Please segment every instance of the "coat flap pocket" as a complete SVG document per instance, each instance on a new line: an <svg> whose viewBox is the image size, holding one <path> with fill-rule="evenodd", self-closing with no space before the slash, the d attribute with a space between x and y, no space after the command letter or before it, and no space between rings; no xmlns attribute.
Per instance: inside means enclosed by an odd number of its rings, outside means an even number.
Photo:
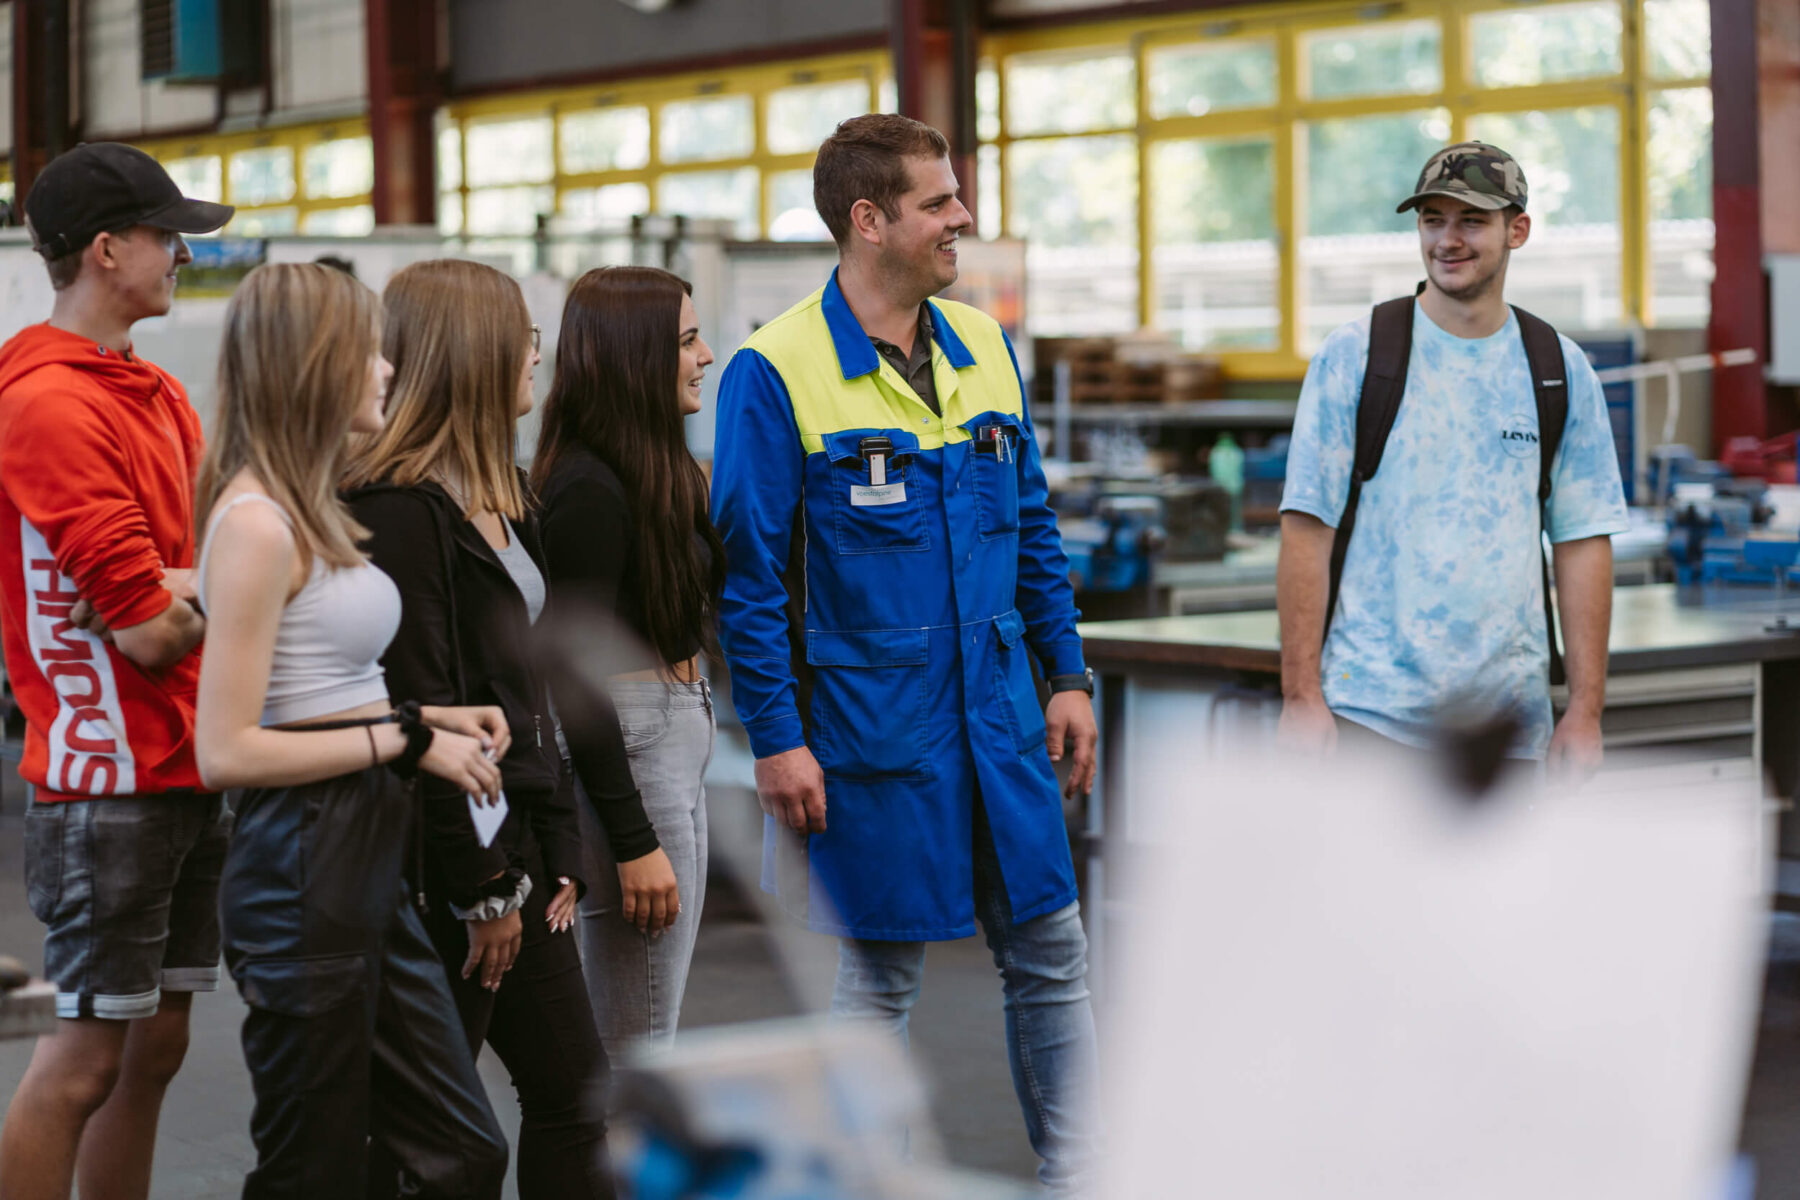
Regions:
<svg viewBox="0 0 1800 1200"><path fill-rule="evenodd" d="M880 667L925 665L928 661L928 631L924 629L845 632L810 631L807 635L807 662L816 666Z"/></svg>
<svg viewBox="0 0 1800 1200"><path fill-rule="evenodd" d="M960 427L969 433L971 439L979 440L981 428L989 426L997 426L1010 431L1015 440L1026 440L1028 436L1023 420L1019 414L990 410L962 423Z"/></svg>
<svg viewBox="0 0 1800 1200"><path fill-rule="evenodd" d="M823 435L822 440L825 453L832 463L861 459L861 444L864 438L886 437L892 445L895 457L918 454L919 440L916 434L902 429L885 429L867 428L840 431Z"/></svg>
<svg viewBox="0 0 1800 1200"><path fill-rule="evenodd" d="M846 462L862 457L862 438L867 437L885 437L895 447L895 456L918 454L918 434L910 434L904 430L840 430L834 434L824 434L824 455L833 462Z"/></svg>
<svg viewBox="0 0 1800 1200"><path fill-rule="evenodd" d="M1024 634L1025 627L1021 614L1016 610L1010 610L994 618L995 627L1002 644L1009 648L1014 647Z"/></svg>
<svg viewBox="0 0 1800 1200"><path fill-rule="evenodd" d="M299 1017L316 1016L360 997L366 985L369 964L363 954L324 957L253 959L242 963L234 973L244 1001L253 1007L280 1014Z"/></svg>

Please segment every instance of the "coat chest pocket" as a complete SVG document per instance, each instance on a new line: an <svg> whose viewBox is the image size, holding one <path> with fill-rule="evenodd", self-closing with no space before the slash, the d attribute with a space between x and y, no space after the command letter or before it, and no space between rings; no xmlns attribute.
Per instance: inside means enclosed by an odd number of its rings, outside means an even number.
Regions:
<svg viewBox="0 0 1800 1200"><path fill-rule="evenodd" d="M841 554L871 554L928 550L930 545L917 460L919 448L917 435L898 429L860 429L827 434L823 437L834 516L836 550Z"/></svg>
<svg viewBox="0 0 1800 1200"><path fill-rule="evenodd" d="M1019 460L1029 437L1020 417L991 410L963 424L971 439L967 466L974 491L980 537L987 540L1016 535L1019 528Z"/></svg>

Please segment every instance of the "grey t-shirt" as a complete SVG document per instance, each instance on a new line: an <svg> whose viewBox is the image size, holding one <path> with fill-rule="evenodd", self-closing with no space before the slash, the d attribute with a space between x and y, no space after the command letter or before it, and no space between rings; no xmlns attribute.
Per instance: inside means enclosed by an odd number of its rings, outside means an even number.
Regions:
<svg viewBox="0 0 1800 1200"><path fill-rule="evenodd" d="M507 546L495 551L501 563L513 580L525 602L531 622L535 624L543 610L546 598L546 586L542 573L521 543L516 531L508 525L509 539Z"/></svg>

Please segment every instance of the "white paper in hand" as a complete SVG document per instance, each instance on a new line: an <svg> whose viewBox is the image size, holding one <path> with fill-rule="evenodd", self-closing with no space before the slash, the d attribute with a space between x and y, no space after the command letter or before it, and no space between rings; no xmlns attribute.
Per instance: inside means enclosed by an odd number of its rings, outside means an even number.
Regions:
<svg viewBox="0 0 1800 1200"><path fill-rule="evenodd" d="M466 794L468 805L475 830L481 846L485 848L492 844L509 811L503 790L496 797L493 806L484 805L474 794Z"/></svg>

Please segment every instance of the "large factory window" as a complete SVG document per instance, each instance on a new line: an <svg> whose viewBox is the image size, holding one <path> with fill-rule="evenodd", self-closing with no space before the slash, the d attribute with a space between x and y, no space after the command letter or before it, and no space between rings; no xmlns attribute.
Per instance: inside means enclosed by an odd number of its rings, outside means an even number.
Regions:
<svg viewBox="0 0 1800 1200"><path fill-rule="evenodd" d="M372 191L374 179L372 138L361 136L320 142L305 148L302 154L302 175L305 194L308 198L335 199L365 196Z"/></svg>
<svg viewBox="0 0 1800 1200"><path fill-rule="evenodd" d="M166 161L162 164L185 196L217 203L223 201L223 170L221 157L217 155L200 155Z"/></svg>
<svg viewBox="0 0 1800 1200"><path fill-rule="evenodd" d="M646 106L603 107L564 113L557 118L560 147L560 169L564 174L642 169L650 163L650 112Z"/></svg>
<svg viewBox="0 0 1800 1200"><path fill-rule="evenodd" d="M1121 326L1120 305L1135 301L1137 321L1220 353L1229 372L1250 377L1297 377L1324 332L1413 287L1422 270L1411 216L1393 214L1429 153L1454 139L1488 137L1517 153L1532 185L1533 245L1512 264L1519 299L1572 328L1704 324L1711 273L1709 27L1708 0L1580 0L1531 5L1499 0L1399 0L1393 3L1252 6L989 36L982 49L991 66L977 79L981 229L1031 237L1028 324L1036 334L1105 333ZM1136 263L1133 280L1099 278Z"/></svg>
<svg viewBox="0 0 1800 1200"><path fill-rule="evenodd" d="M1276 349L1280 342L1279 264L1274 225L1274 141L1267 135L1248 138L1168 141L1154 144L1150 158L1151 202L1156 288L1156 324L1191 349Z"/></svg>
<svg viewBox="0 0 1800 1200"><path fill-rule="evenodd" d="M1324 100L1397 94L1430 94L1442 88L1441 31L1435 19L1356 26L1345 26L1306 33L1300 41L1308 99Z"/></svg>
<svg viewBox="0 0 1800 1200"><path fill-rule="evenodd" d="M1516 256L1508 269L1508 298L1564 329L1597 329L1615 327L1622 321L1619 111L1612 105L1558 110L1479 114L1468 119L1469 136L1507 148L1526 167L1530 189L1529 210L1533 218L1530 251Z"/></svg>
<svg viewBox="0 0 1800 1200"><path fill-rule="evenodd" d="M528 232L539 212L554 215L558 227L579 232L648 212L730 221L737 236L811 239L824 236L810 203L810 168L817 145L842 119L874 110L887 69L885 53L865 53L711 73L617 83L598 93L593 89L459 101L444 111L440 154L440 229L448 233ZM532 172L494 183L542 183L542 188L509 188L481 203L477 200L484 183L474 167L479 130L496 127L530 128ZM452 157L464 164L460 172L443 166Z"/></svg>
<svg viewBox="0 0 1800 1200"><path fill-rule="evenodd" d="M230 203L242 207L284 203L293 199L296 191L293 149L287 145L241 151L230 157L228 171Z"/></svg>

